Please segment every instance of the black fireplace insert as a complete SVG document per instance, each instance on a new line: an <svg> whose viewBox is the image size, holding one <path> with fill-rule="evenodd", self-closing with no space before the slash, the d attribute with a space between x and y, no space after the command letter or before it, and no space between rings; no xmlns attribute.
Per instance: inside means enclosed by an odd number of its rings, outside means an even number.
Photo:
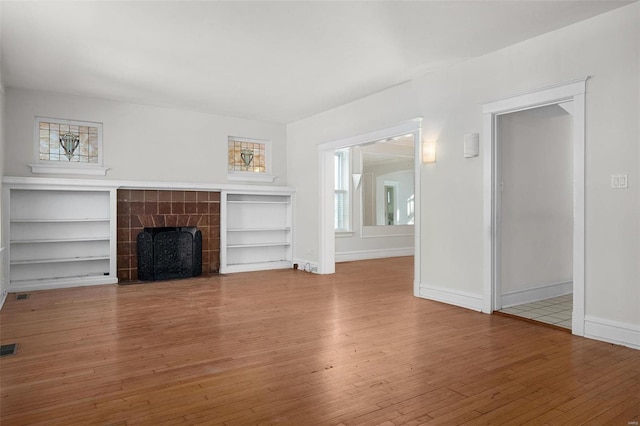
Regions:
<svg viewBox="0 0 640 426"><path fill-rule="evenodd" d="M154 228L146 228L137 236L138 279L144 281L153 281L200 276L202 272L202 233L195 227L158 227Z"/></svg>

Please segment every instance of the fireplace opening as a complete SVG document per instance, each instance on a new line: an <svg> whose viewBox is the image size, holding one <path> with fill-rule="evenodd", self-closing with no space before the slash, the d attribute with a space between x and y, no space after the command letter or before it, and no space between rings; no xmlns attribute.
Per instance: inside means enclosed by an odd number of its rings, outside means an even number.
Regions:
<svg viewBox="0 0 640 426"><path fill-rule="evenodd" d="M144 281L153 281L200 276L202 272L202 232L195 227L156 227L154 228L144 228L137 238L138 275L138 279Z"/></svg>

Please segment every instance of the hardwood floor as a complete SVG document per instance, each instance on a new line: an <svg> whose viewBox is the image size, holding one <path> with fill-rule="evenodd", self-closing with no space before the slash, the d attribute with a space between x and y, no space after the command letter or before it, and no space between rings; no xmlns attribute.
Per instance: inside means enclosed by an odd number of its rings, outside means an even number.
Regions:
<svg viewBox="0 0 640 426"><path fill-rule="evenodd" d="M163 424L258 424L329 425L402 424L621 425L636 424L640 418L640 351L573 336L563 332L509 318L478 313L412 296L412 257L337 264L336 275L321 276L293 270L247 273L127 286L104 286L33 292L28 300L17 300L11 294L0 314L2 344L18 343L18 354L1 358L1 425L44 424L48 425L97 424L108 425Z"/></svg>

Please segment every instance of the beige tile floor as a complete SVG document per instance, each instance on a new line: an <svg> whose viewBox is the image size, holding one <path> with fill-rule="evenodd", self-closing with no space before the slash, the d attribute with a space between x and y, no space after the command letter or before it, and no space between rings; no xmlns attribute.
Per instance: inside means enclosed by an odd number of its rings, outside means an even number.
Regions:
<svg viewBox="0 0 640 426"><path fill-rule="evenodd" d="M499 311L521 317L545 323L556 325L571 330L572 302L573 295L569 294L549 299L534 302L503 309Z"/></svg>

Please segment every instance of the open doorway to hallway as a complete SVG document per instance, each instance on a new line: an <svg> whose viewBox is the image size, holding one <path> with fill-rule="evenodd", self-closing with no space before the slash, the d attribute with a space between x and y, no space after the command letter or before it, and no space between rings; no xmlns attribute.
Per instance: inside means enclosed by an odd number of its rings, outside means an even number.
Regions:
<svg viewBox="0 0 640 426"><path fill-rule="evenodd" d="M497 228L497 272L500 306L495 307L501 312L565 328L571 329L573 278L573 167L572 102L564 102L500 115L497 120L497 175L498 179Z"/></svg>

